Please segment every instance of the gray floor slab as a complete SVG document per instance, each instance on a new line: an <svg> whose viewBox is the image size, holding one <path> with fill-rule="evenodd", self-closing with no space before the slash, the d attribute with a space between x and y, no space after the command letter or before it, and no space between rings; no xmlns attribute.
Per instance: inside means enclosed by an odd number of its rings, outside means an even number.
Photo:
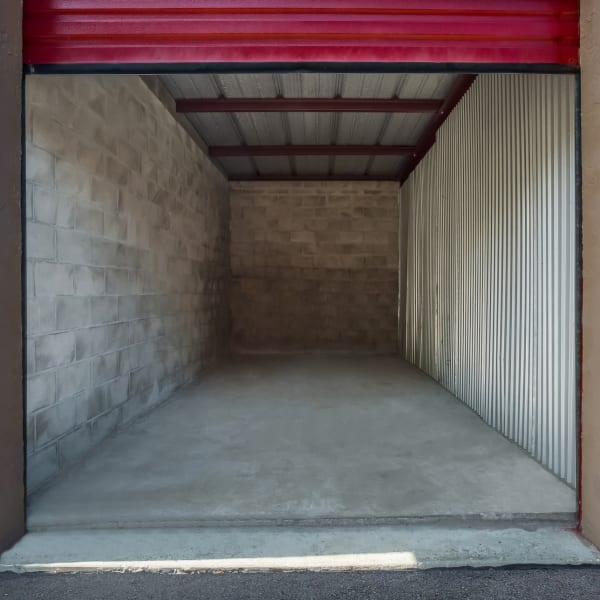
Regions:
<svg viewBox="0 0 600 600"><path fill-rule="evenodd" d="M424 374L396 357L350 356L240 357L176 394L170 401L102 444L93 455L46 490L30 499L28 526L34 530L54 528L166 526L294 520L326 524L327 520L437 517L482 518L573 515L576 508L575 492L531 459L525 452L486 425L478 416Z"/></svg>

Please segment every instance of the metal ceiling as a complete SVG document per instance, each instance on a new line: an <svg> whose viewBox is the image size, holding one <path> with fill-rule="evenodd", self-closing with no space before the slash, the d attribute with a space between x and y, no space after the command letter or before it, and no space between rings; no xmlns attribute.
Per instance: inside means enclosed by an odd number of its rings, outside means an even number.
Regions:
<svg viewBox="0 0 600 600"><path fill-rule="evenodd" d="M246 110L239 112L186 112L187 117L209 148L213 147L221 155L212 157L232 179L289 178L363 178L400 179L414 159L417 148L422 152L423 143L430 145L431 127L440 117L440 110L430 107L420 112L348 112L344 109L304 112L277 112L266 112L278 109L277 99L310 99L335 100L324 104L328 109L339 100L357 99L368 100L438 100L428 104L441 109L464 76L449 74L343 74L275 73L271 74L223 74L162 75L161 79L173 97L184 106L188 100L217 99L241 99L274 100L276 104L264 102L265 110ZM365 148L365 155L356 154L356 149L340 149L340 153L333 154L331 148L319 156L313 148L304 156L288 149L296 145L351 146L359 145ZM258 146L280 147L270 156L223 156L223 146L241 149ZM409 146L415 148L415 153L399 151L397 155L379 155L381 145Z"/></svg>

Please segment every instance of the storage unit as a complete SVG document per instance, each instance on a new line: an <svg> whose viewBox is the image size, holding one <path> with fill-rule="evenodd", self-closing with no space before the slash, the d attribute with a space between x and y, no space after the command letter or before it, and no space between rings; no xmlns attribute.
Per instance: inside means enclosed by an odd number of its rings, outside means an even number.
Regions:
<svg viewBox="0 0 600 600"><path fill-rule="evenodd" d="M21 43L21 10L8 9L6 72L12 76L3 94L9 160L2 165L6 258L6 346L15 351L20 340L15 307L20 306L19 183L16 113L18 78L12 57L22 54L26 73L24 107L25 308L23 365L9 351L4 364L3 449L8 457L0 477L9 494L1 501L0 546L4 547L22 532L22 497L21 424L25 424L29 527L283 522L405 522L412 519L554 519L562 526L582 522L577 506L584 501L585 535L594 535L595 386L587 385L586 416L580 414L582 380L592 381L594 370L581 357L581 256L579 124L579 3L575 0L504 0L488 7L472 0L412 2L345 0L205 0L25 0ZM587 270L593 274L594 236L587 234ZM593 349L593 310L587 310L589 348ZM594 277L587 277L587 305L593 306ZM22 374L26 382L24 406L20 406Z"/></svg>
<svg viewBox="0 0 600 600"><path fill-rule="evenodd" d="M26 174L28 309L28 467L31 529L86 526L259 522L288 520L324 523L336 518L400 522L416 518L552 518L572 525L576 517L577 273L575 77L568 75L488 75L393 73L273 73L254 74L86 75L28 76L26 88Z"/></svg>

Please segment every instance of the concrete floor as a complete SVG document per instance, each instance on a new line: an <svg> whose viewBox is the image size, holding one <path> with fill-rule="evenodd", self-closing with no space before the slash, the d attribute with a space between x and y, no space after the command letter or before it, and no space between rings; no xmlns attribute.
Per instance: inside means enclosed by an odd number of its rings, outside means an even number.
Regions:
<svg viewBox="0 0 600 600"><path fill-rule="evenodd" d="M396 357L342 356L240 357L175 395L171 400L104 443L85 461L30 500L28 523L30 530L62 528L261 524L297 520L333 525L346 517L352 524L401 521L420 517L463 518L572 518L576 509L575 492L531 459L526 453L484 424L480 418L424 374Z"/></svg>

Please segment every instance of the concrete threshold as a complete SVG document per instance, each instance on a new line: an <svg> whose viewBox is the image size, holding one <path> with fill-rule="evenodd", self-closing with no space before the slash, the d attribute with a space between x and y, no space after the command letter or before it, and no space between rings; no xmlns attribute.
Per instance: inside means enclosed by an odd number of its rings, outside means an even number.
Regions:
<svg viewBox="0 0 600 600"><path fill-rule="evenodd" d="M10 550L0 556L0 570L18 572L97 572L112 571L181 572L245 571L293 571L398 570L465 567L493 567L515 565L600 565L600 553L572 530L549 526L532 528L502 527L414 525L410 526L322 527L219 527L168 529L73 530L29 533Z"/></svg>
<svg viewBox="0 0 600 600"><path fill-rule="evenodd" d="M160 529L221 528L277 528L288 527L293 528L386 527L429 526L453 528L457 527L508 528L536 529L542 527L550 527L566 529L575 529L577 525L577 514L573 512L551 513L484 513L460 515L450 514L437 514L418 516L379 516L319 517L263 518L254 516L219 519L215 518L197 519L183 518L157 519L152 521L129 519L124 521L116 520L87 519L80 522L75 520L67 523L45 523L40 525L28 522L28 532L33 533L60 531Z"/></svg>

